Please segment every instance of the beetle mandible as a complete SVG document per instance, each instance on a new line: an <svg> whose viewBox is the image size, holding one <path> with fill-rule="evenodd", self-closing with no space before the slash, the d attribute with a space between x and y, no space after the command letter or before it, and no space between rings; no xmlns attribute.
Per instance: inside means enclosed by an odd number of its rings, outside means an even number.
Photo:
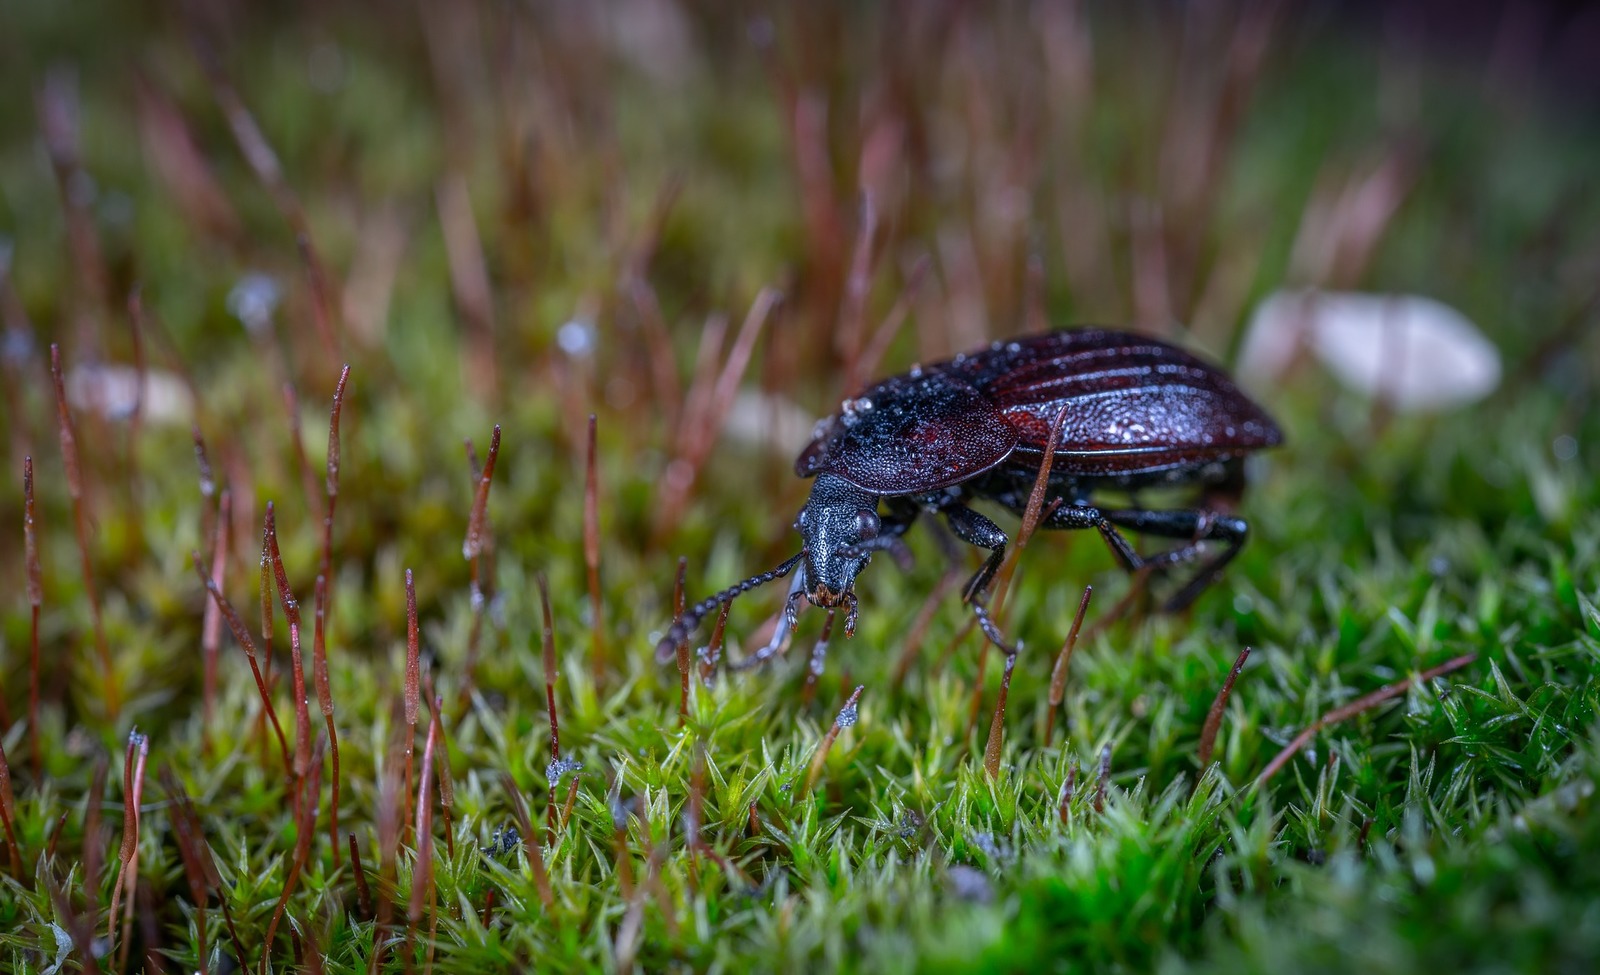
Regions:
<svg viewBox="0 0 1600 975"><path fill-rule="evenodd" d="M785 612L790 627L799 596L822 608L845 608L845 635L852 635L857 615L856 577L877 551L904 552L902 537L922 512L941 514L957 538L990 553L962 594L990 641L1012 653L983 607L987 590L1005 555L1009 536L967 502L984 498L1020 514L1038 477L1054 419L1065 416L1048 478L1048 500L1061 499L1037 525L1049 529L1096 529L1124 570L1163 570L1197 558L1208 541L1221 544L1165 602L1164 609L1177 612L1192 603L1241 549L1249 526L1230 512L1243 491L1245 455L1283 442L1280 427L1218 368L1173 345L1142 335L1100 328L1074 328L1021 337L882 380L843 403L840 412L819 422L795 465L797 475L816 479L795 523L805 548L778 566L705 599L682 614L657 645L657 658L668 660L704 617L744 592L797 570ZM1194 507L1167 509L1098 507L1093 496L1103 490L1131 491L1159 485L1196 487L1200 495ZM1174 540L1178 545L1156 555L1141 556L1118 529Z"/></svg>

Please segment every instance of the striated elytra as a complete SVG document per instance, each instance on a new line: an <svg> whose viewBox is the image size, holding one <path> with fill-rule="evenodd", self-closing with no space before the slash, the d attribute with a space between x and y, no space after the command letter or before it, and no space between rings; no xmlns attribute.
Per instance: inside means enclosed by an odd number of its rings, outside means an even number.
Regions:
<svg viewBox="0 0 1600 975"><path fill-rule="evenodd" d="M1075 328L1022 337L882 380L842 403L840 412L820 422L795 464L796 474L816 480L795 524L806 547L782 564L696 604L674 623L656 650L666 660L705 616L745 591L798 570L788 612L802 593L814 606L846 608L845 634L853 633L856 614L854 580L876 550L901 551L901 537L923 511L940 514L958 538L990 553L963 590L988 639L1012 653L982 607L1009 540L999 527L967 503L987 499L1021 515L1041 468L1055 418L1062 415L1062 429L1051 463L1046 501L1060 501L1038 524L1045 529L1097 529L1125 570L1162 570L1200 557L1208 541L1220 544L1163 604L1171 612L1191 604L1243 546L1248 525L1230 513L1244 488L1243 458L1253 451L1277 445L1284 439L1276 423L1218 368L1169 343L1113 329ZM1092 497L1101 490L1134 491L1156 485L1193 486L1198 496L1193 507L1162 509L1097 507ZM1137 554L1119 529L1178 541L1175 548L1148 557Z"/></svg>

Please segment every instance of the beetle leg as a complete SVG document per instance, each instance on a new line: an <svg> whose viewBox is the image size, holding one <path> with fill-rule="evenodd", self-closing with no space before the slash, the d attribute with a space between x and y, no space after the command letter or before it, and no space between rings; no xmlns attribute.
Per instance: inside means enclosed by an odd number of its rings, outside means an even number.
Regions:
<svg viewBox="0 0 1600 975"><path fill-rule="evenodd" d="M808 702L814 694L816 683L825 670L825 664L836 612L829 608L825 622L811 653L804 688L804 695Z"/></svg>
<svg viewBox="0 0 1600 975"><path fill-rule="evenodd" d="M1119 562L1129 572L1158 571L1195 558L1203 541L1219 541L1225 544L1224 550L1203 563L1201 567L1163 606L1166 612L1178 612L1189 606L1237 554L1246 539L1249 527L1243 520L1202 509L1161 510L1133 509L1104 510L1084 505L1060 507L1043 523L1042 527L1064 529L1097 528ZM1118 526L1138 533L1187 541L1185 545L1151 556L1140 556L1117 530Z"/></svg>
<svg viewBox="0 0 1600 975"><path fill-rule="evenodd" d="M1205 561L1195 573L1163 606L1166 612L1178 612L1188 607L1215 579L1220 572L1240 551L1248 536L1248 524L1241 519L1201 509L1170 511L1125 510L1105 512L1106 519L1137 532L1163 537L1185 540L1189 543L1145 560L1162 567L1193 559L1200 550L1199 542L1215 540L1224 544L1223 550Z"/></svg>
<svg viewBox="0 0 1600 975"><path fill-rule="evenodd" d="M1041 520L1040 527L1049 529L1064 530L1097 529L1122 568L1130 573L1139 571L1147 560L1141 557L1108 517L1109 513L1086 504L1065 504L1057 507Z"/></svg>
<svg viewBox="0 0 1600 975"><path fill-rule="evenodd" d="M1005 640L997 625L993 622L987 611L981 604L974 602L972 608L980 628L988 639L1003 653L1009 658L1013 658L1021 651L1021 644L1012 645Z"/></svg>
<svg viewBox="0 0 1600 975"><path fill-rule="evenodd" d="M1009 539L1001 529L987 518L962 505L952 505L942 510L950 527L961 540L990 551L990 555L969 581L964 591L963 599L972 609L979 625L988 640L1009 657L1014 657L1020 651L1020 645L1015 646L1007 642L983 605L989 586L1004 557Z"/></svg>
<svg viewBox="0 0 1600 975"><path fill-rule="evenodd" d="M1200 551L1201 541L1219 541L1225 548L1202 563L1192 578L1167 599L1162 608L1169 613L1183 612L1215 580L1224 565L1229 564L1243 547L1251 527L1242 520L1201 509L1183 509L1179 511L1145 511L1141 509L1102 512L1107 522L1141 534L1183 540L1187 543L1154 556L1142 557L1138 566L1161 570L1193 559Z"/></svg>
<svg viewBox="0 0 1600 975"><path fill-rule="evenodd" d="M969 544L989 550L990 554L983 565L971 578L963 592L963 601L972 604L981 601L1002 561L1009 541L1008 536L994 523L982 515L962 505L957 504L941 509L947 522L958 538Z"/></svg>

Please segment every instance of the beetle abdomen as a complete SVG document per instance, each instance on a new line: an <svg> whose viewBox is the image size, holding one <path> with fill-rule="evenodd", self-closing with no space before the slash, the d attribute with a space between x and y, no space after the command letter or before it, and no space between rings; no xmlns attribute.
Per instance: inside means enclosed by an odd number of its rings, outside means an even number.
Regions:
<svg viewBox="0 0 1600 975"><path fill-rule="evenodd" d="M1130 474L1223 459L1281 443L1281 432L1265 413L1216 368L1177 347L1141 336L1093 329L1061 331L1014 344L1003 366L973 377L975 385L1018 432L1017 453L1040 455L1048 442L1050 426L1059 411L1066 410L1060 444L1052 467L1062 473L1087 475Z"/></svg>

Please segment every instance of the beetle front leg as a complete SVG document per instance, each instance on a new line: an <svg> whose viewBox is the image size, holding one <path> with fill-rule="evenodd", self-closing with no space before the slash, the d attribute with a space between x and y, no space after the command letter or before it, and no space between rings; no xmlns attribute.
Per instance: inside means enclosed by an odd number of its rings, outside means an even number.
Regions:
<svg viewBox="0 0 1600 975"><path fill-rule="evenodd" d="M1007 642L983 605L989 587L1004 558L1009 539L1001 529L986 517L962 505L952 505L941 510L958 539L990 551L990 555L968 583L964 591L963 600L971 607L984 634L992 643L1009 657L1015 656L1021 648Z"/></svg>

